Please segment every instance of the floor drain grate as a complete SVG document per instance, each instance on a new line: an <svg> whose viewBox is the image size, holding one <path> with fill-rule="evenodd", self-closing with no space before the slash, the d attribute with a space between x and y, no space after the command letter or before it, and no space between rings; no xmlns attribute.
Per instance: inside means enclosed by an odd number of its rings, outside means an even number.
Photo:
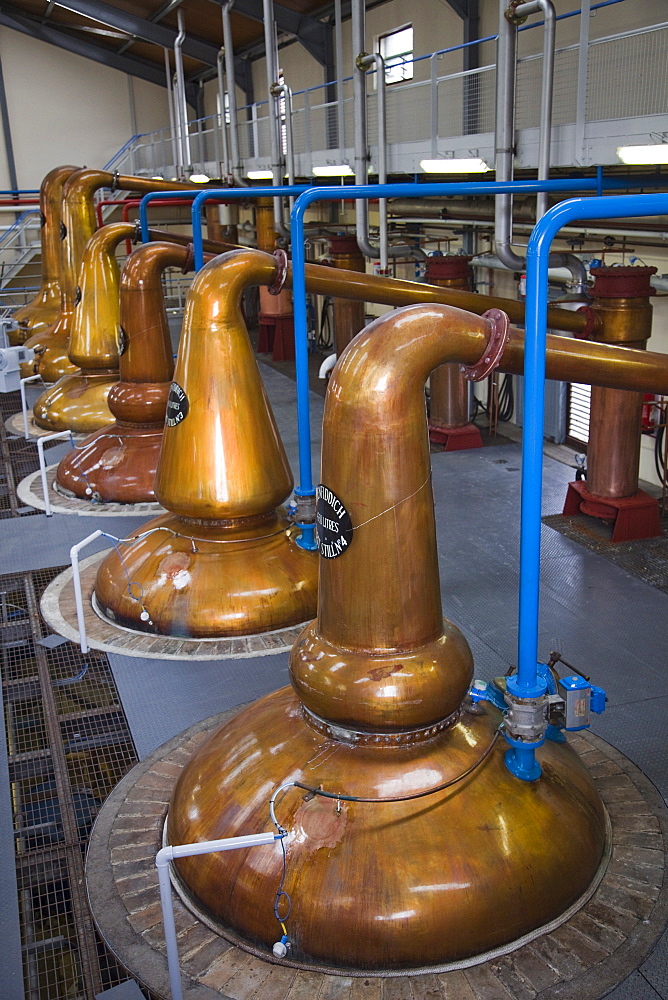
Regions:
<svg viewBox="0 0 668 1000"><path fill-rule="evenodd" d="M108 661L103 653L92 652L84 656L70 641L50 648L39 642L50 633L38 614L39 595L61 568L0 577L0 629L1 673L13 818L24 981L26 1000L92 1000L99 993L130 980L96 934L85 897L83 862L88 836L99 807L121 778L138 760Z"/></svg>

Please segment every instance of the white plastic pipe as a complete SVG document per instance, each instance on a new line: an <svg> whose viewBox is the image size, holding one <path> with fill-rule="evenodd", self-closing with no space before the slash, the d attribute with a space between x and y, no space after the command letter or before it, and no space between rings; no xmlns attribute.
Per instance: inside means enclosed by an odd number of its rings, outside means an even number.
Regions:
<svg viewBox="0 0 668 1000"><path fill-rule="evenodd" d="M335 352L325 358L320 367L318 375L319 379L325 379L329 371L333 369L337 361L337 356Z"/></svg>
<svg viewBox="0 0 668 1000"><path fill-rule="evenodd" d="M45 443L55 440L64 439L71 439L71 432L68 430L54 433L40 437L37 441L37 445L40 473L45 503L45 513L47 517L52 516L46 473L46 467L44 453L44 447Z"/></svg>
<svg viewBox="0 0 668 1000"><path fill-rule="evenodd" d="M262 833L191 844L171 846L167 845L158 851L155 862L158 873L161 904L166 946L171 996L173 1000L183 1000L177 941L171 890L169 865L174 859L223 851L270 845L282 836L273 832Z"/></svg>
<svg viewBox="0 0 668 1000"><path fill-rule="evenodd" d="M25 385L37 381L41 381L41 376L37 374L20 379L20 394L22 409L24 432L24 439L28 440L30 436L29 429L27 406L26 398Z"/></svg>
<svg viewBox="0 0 668 1000"><path fill-rule="evenodd" d="M88 653L89 649L86 633L80 575L78 557L81 550L102 536L103 532L98 529L78 543L71 547L70 552L70 559L72 567L72 575L74 590L78 630L79 632L79 643L82 654Z"/></svg>

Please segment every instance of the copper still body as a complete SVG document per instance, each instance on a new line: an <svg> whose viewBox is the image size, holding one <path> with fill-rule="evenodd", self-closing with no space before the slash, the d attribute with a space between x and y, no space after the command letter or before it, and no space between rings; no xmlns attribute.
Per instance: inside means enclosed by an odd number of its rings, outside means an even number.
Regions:
<svg viewBox="0 0 668 1000"><path fill-rule="evenodd" d="M430 441L444 445L446 451L483 447L480 430L471 423L469 416L469 383L462 374L458 365L449 364L436 368L430 377ZM472 290L473 274L470 264L471 258L464 255L429 256L424 280L440 287Z"/></svg>
<svg viewBox="0 0 668 1000"><path fill-rule="evenodd" d="M36 296L27 304L14 312L13 317L18 322L18 329L7 333L11 345L23 344L28 337L40 334L56 321L60 309L61 295L60 279L61 267L61 233L63 188L68 178L80 168L67 165L54 168L44 178L40 187L41 245L41 256L42 276L40 288Z"/></svg>
<svg viewBox="0 0 668 1000"><path fill-rule="evenodd" d="M284 288L274 295L267 287L260 286L259 293L258 334L258 353L271 353L274 360L294 360L294 317L291 292ZM257 199L255 210L257 249L271 254L276 246L276 232L274 228L273 207L272 198Z"/></svg>
<svg viewBox="0 0 668 1000"><path fill-rule="evenodd" d="M120 274L115 252L119 244L134 234L134 226L128 223L115 223L99 229L90 239L84 251L75 298L67 356L76 368L73 373L62 376L56 384L44 392L34 404L33 412L36 425L52 431L71 430L76 433L89 433L109 424L114 420L106 401L110 390L118 378L120 335L119 288Z"/></svg>
<svg viewBox="0 0 668 1000"><path fill-rule="evenodd" d="M339 357L347 345L365 326L365 302L352 301L335 297L333 302L334 350ZM360 250L355 235L341 234L329 238L328 256L332 266L338 269L352 270L364 273L366 269L365 258Z"/></svg>
<svg viewBox="0 0 668 1000"><path fill-rule="evenodd" d="M193 185L113 174L103 170L79 169L69 177L63 188L61 268L61 301L59 314L54 324L26 341L26 346L33 348L36 356L34 363L23 367L21 375L26 376L37 371L47 383L55 382L64 374L71 373L76 369L67 356L79 270L86 244L97 228L93 200L96 191L104 187L146 193L151 191L192 189Z"/></svg>
<svg viewBox="0 0 668 1000"><path fill-rule="evenodd" d="M290 658L291 685L258 701L215 732L194 754L175 786L168 814L167 842L175 845L266 830L270 795L285 784L275 808L279 824L287 831L285 878L281 847L181 859L176 866L188 900L250 946L271 948L285 919L295 962L322 964L339 971L422 969L475 956L510 943L557 918L581 897L597 873L606 841L606 815L592 779L566 743L547 743L538 751L544 775L532 784L515 779L504 765L502 741L494 741L501 714L489 706L475 715L465 698L473 675L472 654L462 633L442 615L423 383L434 368L449 361L473 365L483 357L499 315L480 318L439 304L404 307L371 324L346 348L332 375L326 398L317 522L321 547L318 616L299 636ZM505 370L522 370L522 340L513 334L502 362ZM550 353L549 373L569 368L570 345ZM328 800L291 786L294 780L334 795ZM274 914L278 886L291 900L290 914L282 896Z"/></svg>
<svg viewBox="0 0 668 1000"><path fill-rule="evenodd" d="M60 462L56 477L56 488L83 499L92 497L99 502L138 503L154 501L155 478L162 439L167 400L174 370L171 341L161 279L167 267L188 267L190 248L156 241L140 247L128 258L122 272L120 287L120 319L123 343L119 365L119 380L110 388L107 402L114 422L89 437Z"/></svg>
<svg viewBox="0 0 668 1000"><path fill-rule="evenodd" d="M155 497L171 513L148 522L132 542L107 556L98 571L94 594L98 608L111 621L141 631L200 638L254 634L305 622L314 613L317 581L317 557L296 545L294 527L280 508L292 491L293 479L262 382L241 312L243 290L273 274L275 260L259 252L253 268L253 251L236 251L215 260L200 270L188 294L181 345L167 406L167 415L155 486ZM134 586L127 587L128 571Z"/></svg>
<svg viewBox="0 0 668 1000"><path fill-rule="evenodd" d="M591 391L589 435L587 450L587 481L570 484L563 513L581 513L613 521L613 542L661 535L658 502L638 488L640 458L643 393L596 387ZM652 315L650 278L657 268L641 266L601 267L594 269L593 309L600 321L592 339L600 342L644 351L651 333Z"/></svg>

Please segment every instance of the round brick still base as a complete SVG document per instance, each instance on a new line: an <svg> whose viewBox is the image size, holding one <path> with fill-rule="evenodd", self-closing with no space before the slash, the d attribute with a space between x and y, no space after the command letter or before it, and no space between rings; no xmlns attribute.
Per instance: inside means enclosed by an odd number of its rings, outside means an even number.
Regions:
<svg viewBox="0 0 668 1000"><path fill-rule="evenodd" d="M612 856L600 885L583 907L561 926L502 956L466 968L385 977L364 972L335 975L284 965L239 946L233 934L223 936L188 910L174 893L174 909L185 998L189 1000L407 1000L532 1000L598 1000L638 967L663 931L668 913L668 890L664 885L664 852L668 823L668 811L652 784L622 754L589 732L568 738L589 769L605 803L612 823ZM173 786L189 757L213 729L239 710L235 709L199 723L161 747L123 779L103 805L91 835L86 866L86 879L91 909L100 934L126 970L158 997L170 996L155 859Z"/></svg>

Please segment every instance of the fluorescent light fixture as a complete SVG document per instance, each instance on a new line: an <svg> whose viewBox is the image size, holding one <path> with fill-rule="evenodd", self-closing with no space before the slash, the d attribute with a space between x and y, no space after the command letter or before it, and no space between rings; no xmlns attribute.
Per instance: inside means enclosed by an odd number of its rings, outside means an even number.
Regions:
<svg viewBox="0 0 668 1000"><path fill-rule="evenodd" d="M273 180L273 174L271 170L260 170L251 170L247 172L247 178L253 180Z"/></svg>
<svg viewBox="0 0 668 1000"><path fill-rule="evenodd" d="M316 166L312 167L312 175L316 177L339 177L354 176L354 172L348 164L332 165L329 164L321 166Z"/></svg>
<svg viewBox="0 0 668 1000"><path fill-rule="evenodd" d="M420 168L427 173L484 173L491 169L487 163L480 157L472 157L470 158L455 158L431 160L420 160Z"/></svg>
<svg viewBox="0 0 668 1000"><path fill-rule="evenodd" d="M200 173L194 173L190 175L189 179L191 183L201 183L203 184L208 183L210 178L206 174Z"/></svg>
<svg viewBox="0 0 668 1000"><path fill-rule="evenodd" d="M617 155L623 163L630 165L647 165L668 164L668 144L664 143L662 144L654 144L634 146L624 146L617 148Z"/></svg>

